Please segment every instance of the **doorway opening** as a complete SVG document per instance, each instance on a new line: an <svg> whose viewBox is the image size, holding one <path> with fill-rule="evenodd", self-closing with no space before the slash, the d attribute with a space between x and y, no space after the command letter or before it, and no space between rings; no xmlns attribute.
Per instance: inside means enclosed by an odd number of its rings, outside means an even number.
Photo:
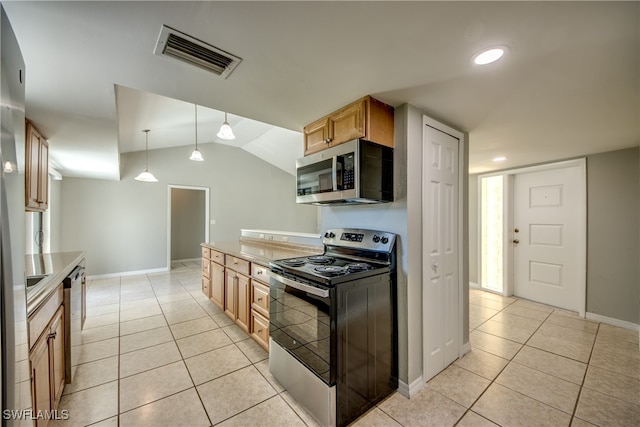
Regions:
<svg viewBox="0 0 640 427"><path fill-rule="evenodd" d="M585 315L586 303L586 159L576 159L480 176L478 181L479 201L479 278L482 289L508 296L512 295L576 312L581 316Z"/></svg>
<svg viewBox="0 0 640 427"><path fill-rule="evenodd" d="M480 238L480 285L483 289L500 293L504 292L505 279L504 275L505 259L504 231L506 218L504 214L505 205L505 175L500 175L480 177Z"/></svg>
<svg viewBox="0 0 640 427"><path fill-rule="evenodd" d="M168 185L167 244L167 267L170 271L173 264L177 263L198 260L201 256L201 249L200 244L209 240L209 188L177 185Z"/></svg>

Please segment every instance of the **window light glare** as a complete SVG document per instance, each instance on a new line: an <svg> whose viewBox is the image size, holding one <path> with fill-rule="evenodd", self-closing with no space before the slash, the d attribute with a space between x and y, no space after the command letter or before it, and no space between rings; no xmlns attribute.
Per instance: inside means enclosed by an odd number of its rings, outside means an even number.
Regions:
<svg viewBox="0 0 640 427"><path fill-rule="evenodd" d="M505 53L505 49L501 47L494 47L481 52L474 56L473 62L478 65L484 65L492 63L496 61L502 57Z"/></svg>
<svg viewBox="0 0 640 427"><path fill-rule="evenodd" d="M502 162L507 160L507 158L503 156L498 156L500 157L496 157L492 159L495 162Z"/></svg>

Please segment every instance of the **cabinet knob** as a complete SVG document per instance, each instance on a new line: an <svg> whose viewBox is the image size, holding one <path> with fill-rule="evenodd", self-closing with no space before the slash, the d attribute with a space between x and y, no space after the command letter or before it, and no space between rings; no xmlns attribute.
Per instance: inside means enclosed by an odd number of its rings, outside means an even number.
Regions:
<svg viewBox="0 0 640 427"><path fill-rule="evenodd" d="M262 297L258 297L257 300L257 301L261 301L264 299Z"/></svg>
<svg viewBox="0 0 640 427"><path fill-rule="evenodd" d="M518 244L520 243L519 239L515 239L514 238L513 243Z"/></svg>
<svg viewBox="0 0 640 427"><path fill-rule="evenodd" d="M325 144L326 142L327 144L331 142L332 140L332 138L326 138L325 140Z"/></svg>
<svg viewBox="0 0 640 427"><path fill-rule="evenodd" d="M50 338L48 339L55 339L57 335L57 331L53 331L55 332L50 333L48 337Z"/></svg>

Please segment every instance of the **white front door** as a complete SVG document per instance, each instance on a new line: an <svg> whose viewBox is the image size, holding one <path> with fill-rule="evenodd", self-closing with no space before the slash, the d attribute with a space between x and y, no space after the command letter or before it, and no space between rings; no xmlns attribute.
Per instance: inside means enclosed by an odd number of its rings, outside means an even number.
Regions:
<svg viewBox="0 0 640 427"><path fill-rule="evenodd" d="M585 314L586 282L586 184L584 159L558 168L515 175L514 194L514 216L513 229L515 295L527 299Z"/></svg>
<svg viewBox="0 0 640 427"><path fill-rule="evenodd" d="M422 196L423 228L423 301L424 355L423 379L427 381L459 357L459 289L458 206L459 176L458 161L459 143L458 139L425 124L423 136L423 192Z"/></svg>

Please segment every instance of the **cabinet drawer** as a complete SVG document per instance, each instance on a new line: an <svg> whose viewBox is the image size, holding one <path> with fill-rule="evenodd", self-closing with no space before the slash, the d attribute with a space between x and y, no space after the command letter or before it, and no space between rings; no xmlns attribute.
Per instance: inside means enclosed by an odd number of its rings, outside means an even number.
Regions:
<svg viewBox="0 0 640 427"><path fill-rule="evenodd" d="M269 318L269 288L255 281L252 281L252 308L262 314L265 318Z"/></svg>
<svg viewBox="0 0 640 427"><path fill-rule="evenodd" d="M243 259L227 255L225 258L225 266L230 268L237 272L245 274L245 275L249 275L250 269L250 263Z"/></svg>
<svg viewBox="0 0 640 427"><path fill-rule="evenodd" d="M270 272L269 268L252 262L251 267L251 277L264 283L268 285L270 280Z"/></svg>
<svg viewBox="0 0 640 427"><path fill-rule="evenodd" d="M47 299L28 319L29 325L29 344L31 348L34 345L39 337L45 329L63 302L63 288L61 283Z"/></svg>
<svg viewBox="0 0 640 427"><path fill-rule="evenodd" d="M207 296L207 298L211 298L211 281L209 278L203 277L202 280L202 291L205 296Z"/></svg>
<svg viewBox="0 0 640 427"><path fill-rule="evenodd" d="M210 255L211 249L203 246L202 249L202 258L210 259Z"/></svg>
<svg viewBox="0 0 640 427"><path fill-rule="evenodd" d="M210 257L211 260L221 265L224 265L225 261L225 257L224 253L211 249L210 252L211 252Z"/></svg>
<svg viewBox="0 0 640 427"><path fill-rule="evenodd" d="M256 312L252 312L251 321L252 338L266 350L268 351L269 335L269 321L262 316Z"/></svg>
<svg viewBox="0 0 640 427"><path fill-rule="evenodd" d="M202 275L205 277L210 278L210 265L211 261L207 258L202 258L202 266L201 271L202 269Z"/></svg>

